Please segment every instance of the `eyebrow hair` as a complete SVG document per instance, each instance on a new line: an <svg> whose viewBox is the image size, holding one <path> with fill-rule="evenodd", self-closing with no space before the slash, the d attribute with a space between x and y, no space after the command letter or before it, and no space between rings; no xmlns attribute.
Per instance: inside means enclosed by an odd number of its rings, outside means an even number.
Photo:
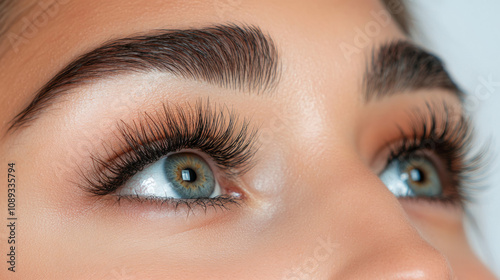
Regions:
<svg viewBox="0 0 500 280"><path fill-rule="evenodd" d="M440 89L447 90L455 94L461 100L463 100L463 93L454 82L446 70L443 63L438 57L407 41L394 41L385 44L378 48L373 50L371 59L367 65L363 80L364 91L366 100L370 101L393 95L411 91L430 89Z"/></svg>
<svg viewBox="0 0 500 280"><path fill-rule="evenodd" d="M412 19L408 10L407 5L404 0L381 0L386 9L391 15L394 20L399 27L406 35L410 35L410 29L414 27L412 23Z"/></svg>
<svg viewBox="0 0 500 280"><path fill-rule="evenodd" d="M42 112L71 90L88 82L130 72L147 73L156 71L167 72L186 79L201 80L218 86L235 90L255 92L258 94L265 91L270 91L275 88L280 78L280 72L278 52L271 38L263 33L257 26L218 25L211 27L182 30L173 29L169 30L156 30L147 34L112 41L79 57L68 65L38 91L31 103L12 119L8 132L23 127L35 120Z"/></svg>

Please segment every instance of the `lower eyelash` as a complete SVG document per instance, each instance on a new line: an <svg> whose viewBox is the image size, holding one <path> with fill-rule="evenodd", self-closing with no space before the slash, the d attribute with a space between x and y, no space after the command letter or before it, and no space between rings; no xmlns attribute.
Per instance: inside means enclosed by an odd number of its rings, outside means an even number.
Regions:
<svg viewBox="0 0 500 280"><path fill-rule="evenodd" d="M387 165L393 160L407 157L421 151L429 151L437 155L439 159L443 162L447 172L450 177L452 190L448 190L451 195L435 198L424 198L430 200L437 200L447 203L459 203L460 205L473 200L473 191L480 189L485 178L486 172L484 172L487 152L488 148L484 148L471 154L472 143L474 143L473 131L470 120L462 115L457 119L452 120L450 117L451 107L445 103L439 105L427 103L424 111L418 110L413 112L412 116L411 136L406 133L400 127L402 141L390 146L390 155L387 161ZM438 106L442 106L442 108L435 108Z"/></svg>
<svg viewBox="0 0 500 280"><path fill-rule="evenodd" d="M257 149L254 141L257 136L257 130L251 129L247 120L240 121L237 115L226 107L221 106L212 108L208 101L199 100L193 108L188 103L185 107L177 106L170 107L164 104L162 111L152 115L145 113L139 121L129 125L122 121L117 124L119 145L114 145L104 142L105 155L91 154L92 166L89 170L80 169L80 174L84 184L77 184L87 192L96 196L103 196L113 194L134 175L150 164L159 160L167 154L187 149L198 150L209 156L220 170L224 172L227 177L240 176L252 167L252 159Z"/></svg>
<svg viewBox="0 0 500 280"><path fill-rule="evenodd" d="M182 199L150 197L129 196L116 195L115 199L117 204L120 204L126 201L130 202L147 203L160 207L168 207L176 213L181 210L186 211L188 215L195 212L197 210L201 210L205 213L211 209L217 210L218 209L224 211L229 210L229 207L234 205L239 207L244 202L242 198L230 195L221 195L216 197L210 198Z"/></svg>

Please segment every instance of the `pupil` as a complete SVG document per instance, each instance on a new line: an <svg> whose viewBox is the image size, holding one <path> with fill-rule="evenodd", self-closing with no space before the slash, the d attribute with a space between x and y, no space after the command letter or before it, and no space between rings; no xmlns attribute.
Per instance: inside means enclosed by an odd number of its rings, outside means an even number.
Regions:
<svg viewBox="0 0 500 280"><path fill-rule="evenodd" d="M181 175L183 180L188 182L192 182L196 181L197 177L196 173L193 169L189 168L183 169Z"/></svg>
<svg viewBox="0 0 500 280"><path fill-rule="evenodd" d="M420 169L416 168L415 168L411 170L409 175L410 175L411 180L414 182L420 183L424 181L425 180L424 175L424 174Z"/></svg>

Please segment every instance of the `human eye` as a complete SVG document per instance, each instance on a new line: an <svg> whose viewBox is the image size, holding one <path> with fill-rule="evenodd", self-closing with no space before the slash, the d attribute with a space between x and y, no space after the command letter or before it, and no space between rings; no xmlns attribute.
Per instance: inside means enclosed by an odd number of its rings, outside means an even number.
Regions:
<svg viewBox="0 0 500 280"><path fill-rule="evenodd" d="M221 188L219 182L216 180L212 170L208 164L202 157L192 153L176 153L162 158L136 174L123 185L119 190L118 194L122 196L133 196L145 198L147 197L152 198L164 199L168 198L177 199L213 198L221 195Z"/></svg>
<svg viewBox="0 0 500 280"><path fill-rule="evenodd" d="M250 129L248 120L240 120L235 112L223 106L213 106L207 101L199 101L193 106L186 104L182 106L164 105L162 110L153 114L145 113L139 121L128 124L123 121L118 124L116 136L118 143L104 143L104 152L91 154L92 167L80 171L82 182L78 185L87 193L98 198L107 199L111 198L118 202L143 202L170 207L175 210L184 206L191 210L199 206L205 210L209 207L226 209L229 204L238 204L244 197L244 190L238 186L240 177L251 168L253 157L257 149L255 142L258 130Z"/></svg>
<svg viewBox="0 0 500 280"><path fill-rule="evenodd" d="M428 104L424 110L415 111L412 115L412 122L410 132L400 128L401 134L400 140L390 145L390 152L384 169L379 175L380 179L395 196L402 199L422 199L428 201L433 201L463 206L464 202L470 200L471 189L476 189L481 180L482 171L486 152L484 148L479 150L472 154L473 135L470 120L463 116L456 118L449 117L451 109L446 104L438 105Z"/></svg>

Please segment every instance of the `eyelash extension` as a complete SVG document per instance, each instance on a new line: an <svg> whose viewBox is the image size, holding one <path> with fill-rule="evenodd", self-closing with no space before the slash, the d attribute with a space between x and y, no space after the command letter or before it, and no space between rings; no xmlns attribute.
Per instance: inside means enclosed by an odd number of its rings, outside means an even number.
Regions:
<svg viewBox="0 0 500 280"><path fill-rule="evenodd" d="M474 143L474 135L470 119L461 114L458 118L452 120L450 112L453 112L451 106L443 102L442 109L437 109L435 104L426 103L426 108L424 111L418 110L413 112L411 124L411 137L399 126L402 140L390 146L390 155L387 161L387 165L392 161L396 159L404 159L423 151L429 151L435 154L444 165L446 172L451 178L448 188L443 190L448 192L448 195L434 198L430 197L418 197L409 199L423 199L429 201L434 201L455 204L462 206L467 202L473 201L472 191L478 190L484 181L486 173L485 171L488 147L486 146L479 150L472 153L472 143Z"/></svg>
<svg viewBox="0 0 500 280"><path fill-rule="evenodd" d="M168 154L186 149L198 150L209 156L215 163L228 177L239 176L246 172L253 166L252 159L258 148L255 144L258 131L250 128L249 120L245 119L241 123L235 112L224 106L211 106L207 98L206 102L199 100L194 107L188 104L184 107L163 104L163 110L152 115L145 112L138 122L134 121L131 125L121 121L117 124L118 134L114 133L120 143L114 147L108 143L103 143L105 156L93 154L90 155L93 164L90 170L80 172L86 184L80 186L89 193L96 196L103 196L112 194L138 172ZM171 198L164 201L172 201ZM147 200L152 198L141 198Z"/></svg>

